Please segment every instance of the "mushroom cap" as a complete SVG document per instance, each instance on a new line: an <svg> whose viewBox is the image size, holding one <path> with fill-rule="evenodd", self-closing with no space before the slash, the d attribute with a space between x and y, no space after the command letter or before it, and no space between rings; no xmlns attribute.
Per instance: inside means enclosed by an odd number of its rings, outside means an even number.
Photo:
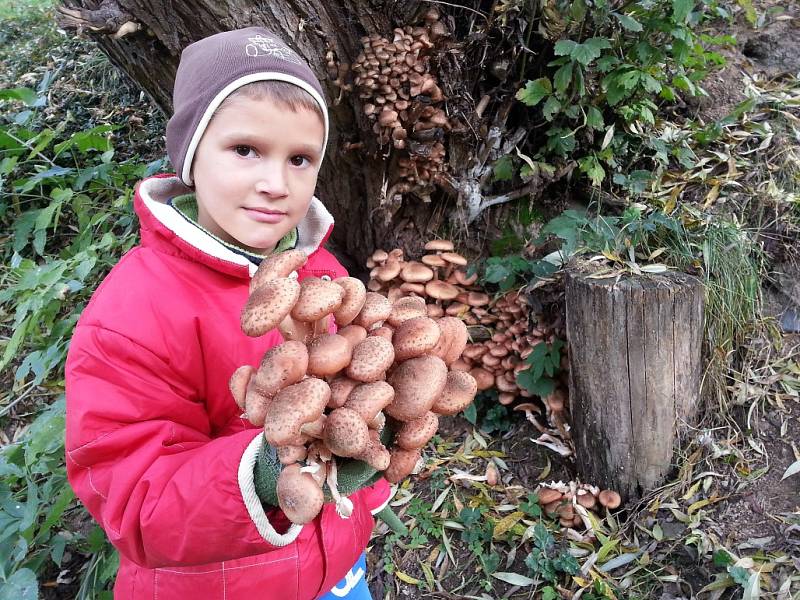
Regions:
<svg viewBox="0 0 800 600"><path fill-rule="evenodd" d="M310 474L301 471L300 465L296 463L284 467L278 477L276 489L279 506L289 520L293 523L302 525L313 520L321 510L324 502L324 495L321 488Z"/></svg>
<svg viewBox="0 0 800 600"><path fill-rule="evenodd" d="M348 339L338 334L324 334L312 340L308 347L308 374L320 377L324 377L334 375L343 369L350 363L353 347Z"/></svg>
<svg viewBox="0 0 800 600"><path fill-rule="evenodd" d="M577 502L585 508L589 509L593 508L596 504L597 500L595 496L591 493L585 490L578 490L577 497Z"/></svg>
<svg viewBox="0 0 800 600"><path fill-rule="evenodd" d="M337 332L339 335L347 339L352 347L354 347L361 341L367 337L367 331L363 326L352 324L341 328Z"/></svg>
<svg viewBox="0 0 800 600"><path fill-rule="evenodd" d="M425 316L420 316L405 320L396 329L392 340L395 352L395 360L399 362L425 354L435 347L441 335L441 330L435 321Z"/></svg>
<svg viewBox="0 0 800 600"><path fill-rule="evenodd" d="M474 399L477 392L477 383L474 377L470 373L462 371L450 371L447 375L446 384L442 393L435 401L431 409L432 411L441 415L454 415L465 409Z"/></svg>
<svg viewBox="0 0 800 600"><path fill-rule="evenodd" d="M392 342L380 336L368 336L354 348L350 364L346 370L347 376L355 380L367 383L377 381L383 378L387 370L394 361L394 350Z"/></svg>
<svg viewBox="0 0 800 600"><path fill-rule="evenodd" d="M434 436L438 428L438 416L432 412L428 411L420 417L411 421L403 423L397 433L395 440L396 445L403 449L410 450L421 448Z"/></svg>
<svg viewBox="0 0 800 600"><path fill-rule="evenodd" d="M419 449L407 450L400 448L393 448L390 452L391 456L389 465L384 472L384 476L389 483L398 483L413 472L417 464L421 457L421 453Z"/></svg>
<svg viewBox="0 0 800 600"><path fill-rule="evenodd" d="M306 459L307 453L307 448L303 445L288 445L276 448L276 452L279 460L283 465L290 465Z"/></svg>
<svg viewBox="0 0 800 600"><path fill-rule="evenodd" d="M620 506L621 502L621 496L616 492L612 490L604 490L599 493L598 499L600 504L604 506L610 510L614 509Z"/></svg>
<svg viewBox="0 0 800 600"><path fill-rule="evenodd" d="M476 381L477 386L479 391L482 391L491 388L494 384L495 377L487 370L481 367L477 367L470 370L470 373Z"/></svg>
<svg viewBox="0 0 800 600"><path fill-rule="evenodd" d="M391 313L392 306L388 299L379 293L369 291L366 295L364 305L354 321L354 323L363 327L368 330L377 322L386 320Z"/></svg>
<svg viewBox="0 0 800 600"><path fill-rule="evenodd" d="M330 398L331 392L327 383L319 379L310 377L280 390L268 407L264 427L264 432L267 442L273 446L294 445L301 436L300 429L303 424L315 421L321 416Z"/></svg>
<svg viewBox="0 0 800 600"><path fill-rule="evenodd" d="M392 342L394 334L394 329L387 325L382 325L382 326L372 329L369 333L370 336L379 336L384 338Z"/></svg>
<svg viewBox="0 0 800 600"><path fill-rule="evenodd" d="M453 275L457 284L465 286L469 286L475 284L478 278L477 272L472 274L471 276L467 276L466 272L461 269L454 271Z"/></svg>
<svg viewBox="0 0 800 600"><path fill-rule="evenodd" d="M498 402L502 405L507 406L514 402L516 398L516 394L511 392L502 392L498 394Z"/></svg>
<svg viewBox="0 0 800 600"><path fill-rule="evenodd" d="M248 301L241 314L241 329L247 336L258 337L277 327L281 322L292 310L300 296L301 287L296 279L286 278L276 278L268 281L258 287L249 297Z"/></svg>
<svg viewBox="0 0 800 600"><path fill-rule="evenodd" d="M404 264L400 275L404 282L418 283L424 283L434 278L434 271L422 263L416 261L412 261Z"/></svg>
<svg viewBox="0 0 800 600"><path fill-rule="evenodd" d="M440 255L442 259L443 259L449 263L454 264L458 266L466 266L468 262L467 259L459 254L452 252L445 252Z"/></svg>
<svg viewBox="0 0 800 600"><path fill-rule="evenodd" d="M426 255L421 258L421 262L428 266L437 268L446 266L448 263L437 255Z"/></svg>
<svg viewBox="0 0 800 600"><path fill-rule="evenodd" d="M563 495L561 492L552 488L543 487L539 490L538 495L538 500L540 505L544 505L549 504L553 502L560 501Z"/></svg>
<svg viewBox="0 0 800 600"><path fill-rule="evenodd" d="M387 260L389 256L387 252L381 249L376 249L371 256L372 260L379 264Z"/></svg>
<svg viewBox="0 0 800 600"><path fill-rule="evenodd" d="M433 298L443 300L452 300L456 298L460 292L459 288L442 281L434 280L426 283L426 293Z"/></svg>
<svg viewBox="0 0 800 600"><path fill-rule="evenodd" d="M331 396L327 405L328 408L333 409L342 407L346 402L351 392L360 383L357 381L344 376L339 376L332 380L329 384L331 391Z"/></svg>
<svg viewBox="0 0 800 600"><path fill-rule="evenodd" d="M393 370L388 379L395 391L395 400L384 409L385 413L397 420L406 422L420 417L429 411L444 389L447 379L447 367L441 359L433 356L427 355L406 360Z"/></svg>
<svg viewBox="0 0 800 600"><path fill-rule="evenodd" d="M427 251L438 251L451 252L454 250L454 246L452 242L448 240L432 240L425 244L424 249Z"/></svg>
<svg viewBox="0 0 800 600"><path fill-rule="evenodd" d="M472 307L481 307L489 304L490 298L487 294L479 292L469 292L467 296L467 304Z"/></svg>
<svg viewBox="0 0 800 600"><path fill-rule="evenodd" d="M245 398L248 385L252 377L257 370L250 365L243 365L236 369L229 381L229 388L237 405L241 410L245 411Z"/></svg>
<svg viewBox="0 0 800 600"><path fill-rule="evenodd" d="M341 277L332 281L343 288L345 293L340 306L334 311L334 315L337 326L342 327L349 325L355 318L363 307L367 291L365 285L358 279L351 277Z"/></svg>
<svg viewBox="0 0 800 600"><path fill-rule="evenodd" d="M425 294L425 287L423 283L404 282L400 287L400 291L413 293L421 296Z"/></svg>
<svg viewBox="0 0 800 600"><path fill-rule="evenodd" d="M262 260L258 268L250 281L250 292L251 294L262 285L267 282L275 279L288 277L307 262L307 255L299 250L289 250L272 255Z"/></svg>
<svg viewBox="0 0 800 600"><path fill-rule="evenodd" d="M380 440L380 436L378 432L370 428L369 435L369 440L365 449L362 453L353 458L365 462L378 471L383 471L389 466L391 459L391 454L383 445Z"/></svg>
<svg viewBox="0 0 800 600"><path fill-rule="evenodd" d="M309 354L305 345L298 341L289 340L272 348L265 353L251 382L251 387L266 396L271 397L278 393L281 389L301 381L307 372L309 360Z"/></svg>
<svg viewBox="0 0 800 600"><path fill-rule="evenodd" d="M437 344L431 351L432 355L440 357L449 366L459 359L463 353L469 340L469 334L466 326L463 321L455 317L448 317L439 318L436 322L442 333Z"/></svg>
<svg viewBox="0 0 800 600"><path fill-rule="evenodd" d="M391 385L384 381L375 381L377 382L359 384L350 393L343 407L356 411L367 423L372 422L376 417L394 398L394 390Z"/></svg>
<svg viewBox="0 0 800 600"><path fill-rule="evenodd" d="M396 301L392 306L391 312L387 320L388 324L395 328L405 321L412 318L417 317L426 316L427 313L424 299L417 296L406 296Z"/></svg>
<svg viewBox="0 0 800 600"><path fill-rule="evenodd" d="M268 409L272 401L272 396L267 396L250 386L246 393L245 399L244 414L248 421L253 425L257 427L263 426Z"/></svg>
<svg viewBox="0 0 800 600"><path fill-rule="evenodd" d="M345 294L344 288L333 282L314 277L308 277L301 282L300 295L291 313L292 317L300 321L307 322L316 321L338 309L341 304Z"/></svg>
<svg viewBox="0 0 800 600"><path fill-rule="evenodd" d="M381 282L388 282L398 277L403 267L403 263L398 260L387 260L385 264L374 269L374 278Z"/></svg>
<svg viewBox="0 0 800 600"><path fill-rule="evenodd" d="M427 316L431 318L438 318L444 316L444 309L440 305L436 304L427 304L426 307Z"/></svg>
<svg viewBox="0 0 800 600"><path fill-rule="evenodd" d="M357 412L345 407L333 410L327 417L323 433L323 440L333 454L343 457L353 457L364 452L369 441L369 430L366 422Z"/></svg>

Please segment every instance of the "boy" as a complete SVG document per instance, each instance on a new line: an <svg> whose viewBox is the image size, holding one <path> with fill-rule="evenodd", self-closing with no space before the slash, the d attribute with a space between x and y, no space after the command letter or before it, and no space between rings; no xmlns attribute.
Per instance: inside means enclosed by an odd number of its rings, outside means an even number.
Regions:
<svg viewBox="0 0 800 600"><path fill-rule="evenodd" d="M115 586L115 599L308 599L322 596L370 598L364 579L363 553L373 528L373 515L389 501L389 487L383 479L352 494L353 514L344 520L329 503L314 521L304 526L291 525L278 508L264 504L263 482L253 474L269 453L261 431L242 418L228 388L229 377L240 364L257 365L266 349L283 342L277 330L254 340L240 331L239 316L248 296L248 283L263 255L298 247L310 256L298 277L336 278L347 274L338 261L322 247L333 227L333 218L313 193L328 137L328 115L321 88L309 67L287 46L261 27L215 34L184 49L174 87L174 114L167 125L167 149L178 176L158 176L138 183L134 204L141 223L141 244L125 255L100 285L76 326L67 361L67 472L77 494L120 552L120 567Z"/></svg>

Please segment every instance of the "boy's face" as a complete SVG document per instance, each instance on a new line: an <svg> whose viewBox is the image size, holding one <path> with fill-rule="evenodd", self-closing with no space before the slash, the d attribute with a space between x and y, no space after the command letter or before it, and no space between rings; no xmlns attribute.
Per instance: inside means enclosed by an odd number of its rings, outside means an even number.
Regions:
<svg viewBox="0 0 800 600"><path fill-rule="evenodd" d="M198 206L198 223L222 239L258 254L268 254L287 233L297 226L306 214L316 185L324 138L324 125L319 115L306 108L295 112L267 98L259 99L237 96L228 100L225 105L211 120L196 150L192 168Z"/></svg>

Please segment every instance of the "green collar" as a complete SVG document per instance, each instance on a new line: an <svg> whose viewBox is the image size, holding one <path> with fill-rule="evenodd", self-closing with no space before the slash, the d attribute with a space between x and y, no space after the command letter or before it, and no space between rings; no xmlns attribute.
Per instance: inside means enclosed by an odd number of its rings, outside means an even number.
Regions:
<svg viewBox="0 0 800 600"><path fill-rule="evenodd" d="M172 198L170 204L188 221L231 250L244 256L256 264L260 263L264 256L253 253L239 246L232 244L221 239L210 232L197 223L198 215L198 210L196 198L194 193L189 193ZM272 253L275 254L294 248L297 242L298 236L297 228L293 228L290 232L285 235L278 243Z"/></svg>

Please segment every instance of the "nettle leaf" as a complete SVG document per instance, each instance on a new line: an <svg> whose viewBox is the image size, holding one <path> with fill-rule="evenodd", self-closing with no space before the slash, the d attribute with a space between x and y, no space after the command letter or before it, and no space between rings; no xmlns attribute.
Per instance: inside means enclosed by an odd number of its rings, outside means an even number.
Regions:
<svg viewBox="0 0 800 600"><path fill-rule="evenodd" d="M618 13L612 13L615 18L619 21L621 26L625 29L629 31L635 32L639 32L643 31L643 26L634 18L629 15L622 14Z"/></svg>
<svg viewBox="0 0 800 600"><path fill-rule="evenodd" d="M554 117L557 113L561 111L562 106L560 101L554 96L550 96L547 100L542 110L544 116L547 121L552 121Z"/></svg>
<svg viewBox="0 0 800 600"><path fill-rule="evenodd" d="M610 41L606 38L594 37L588 39L574 48L570 54L571 58L585 66L601 56L602 50L611 48Z"/></svg>
<svg viewBox="0 0 800 600"><path fill-rule="evenodd" d="M605 178L605 172L603 168L595 155L591 155L580 159L579 164L581 171L588 176L594 186L599 187Z"/></svg>
<svg viewBox="0 0 800 600"><path fill-rule="evenodd" d="M526 86L518 91L515 97L528 106L534 107L544 98L552 93L552 84L547 77L527 82Z"/></svg>
<svg viewBox="0 0 800 600"><path fill-rule="evenodd" d="M598 131L604 129L605 127L604 119L600 110L594 106L590 106L587 112L586 124L590 128Z"/></svg>
<svg viewBox="0 0 800 600"><path fill-rule="evenodd" d="M694 7L694 0L672 0L673 10L673 19L679 23L684 23Z"/></svg>
<svg viewBox="0 0 800 600"><path fill-rule="evenodd" d="M559 40L554 47L554 51L555 55L560 56L570 56L574 50L579 44L572 40Z"/></svg>
<svg viewBox="0 0 800 600"><path fill-rule="evenodd" d="M514 172L513 169L513 159L508 155L504 155L493 164L493 179L496 181L509 181L513 179Z"/></svg>
<svg viewBox="0 0 800 600"><path fill-rule="evenodd" d="M572 80L573 65L571 62L564 65L556 71L553 81L554 83L556 92L563 95L567 90Z"/></svg>
<svg viewBox="0 0 800 600"><path fill-rule="evenodd" d="M620 60L616 57L612 55L603 56L597 60L596 65L599 71L605 73L609 72L620 63Z"/></svg>
<svg viewBox="0 0 800 600"><path fill-rule="evenodd" d="M574 134L571 130L561 127L554 127L547 131L548 140L547 143L547 150L554 153L562 156L566 156L574 150L576 145Z"/></svg>
<svg viewBox="0 0 800 600"><path fill-rule="evenodd" d="M642 74L641 83L645 90L651 93L657 94L661 92L662 84L652 76L648 74Z"/></svg>

